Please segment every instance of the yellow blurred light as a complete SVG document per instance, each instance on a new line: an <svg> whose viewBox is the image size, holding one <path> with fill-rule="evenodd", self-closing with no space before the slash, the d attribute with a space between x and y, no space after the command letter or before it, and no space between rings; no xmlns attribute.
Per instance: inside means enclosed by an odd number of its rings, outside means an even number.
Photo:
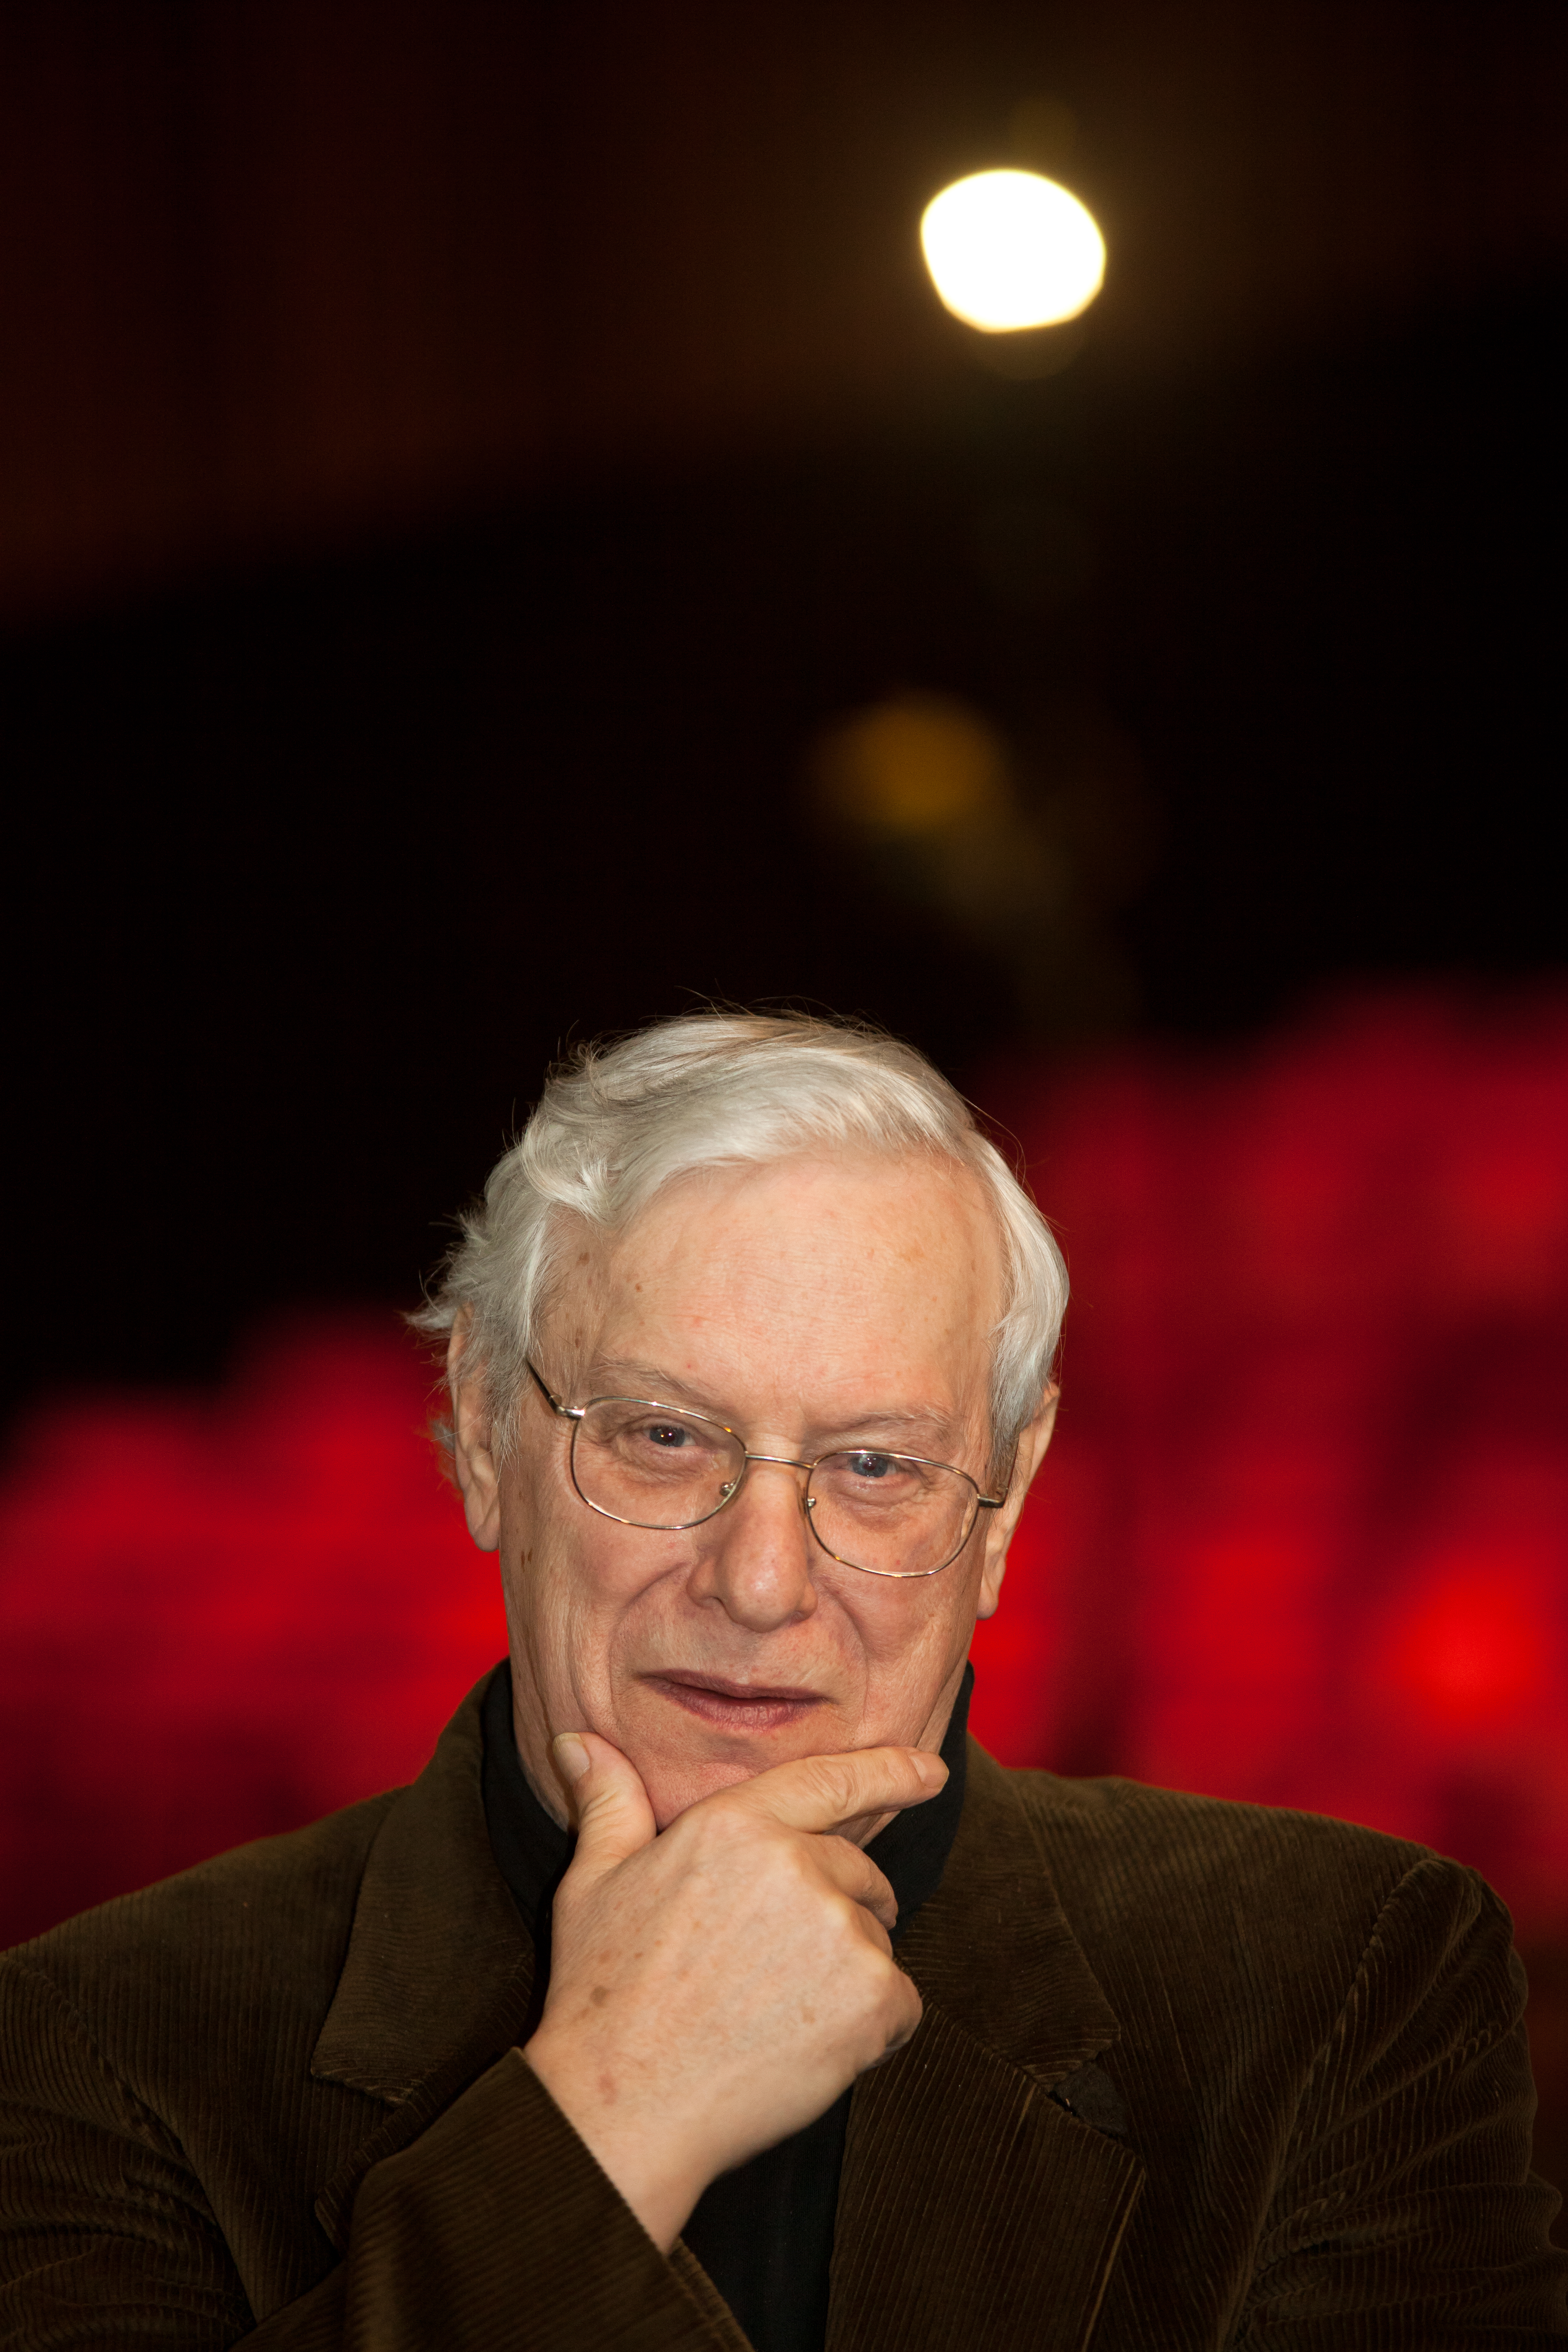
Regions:
<svg viewBox="0 0 1568 2352"><path fill-rule="evenodd" d="M1079 315L1102 287L1106 256L1103 239L1089 211L1064 187L1038 173L995 169L954 183L933 198L921 217L921 235L925 259L938 294L946 307L963 321L989 334L1016 331L1059 323Z"/></svg>
<svg viewBox="0 0 1568 2352"><path fill-rule="evenodd" d="M942 834L957 825L992 821L1011 801L1007 753L1001 737L986 719L960 700L934 694L909 693L862 710L819 738L813 762L824 813L877 835L912 837Z"/></svg>

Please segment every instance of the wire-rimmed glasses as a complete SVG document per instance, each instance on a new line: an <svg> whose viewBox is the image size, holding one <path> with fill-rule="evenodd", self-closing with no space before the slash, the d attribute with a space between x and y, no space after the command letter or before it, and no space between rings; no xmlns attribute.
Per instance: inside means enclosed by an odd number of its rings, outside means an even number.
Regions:
<svg viewBox="0 0 1568 2352"><path fill-rule="evenodd" d="M837 1450L808 1462L750 1451L739 1433L713 1417L647 1398L603 1395L574 1407L560 1402L531 1362L527 1367L551 1411L572 1424L570 1471L579 1498L601 1516L632 1527L676 1532L704 1524L733 1501L752 1462L775 1463L805 1473L801 1507L816 1544L836 1561L870 1574L899 1579L926 1578L941 1571L963 1551L982 1510L998 1509L1005 1496L984 1494L970 1475L953 1465L868 1445Z"/></svg>

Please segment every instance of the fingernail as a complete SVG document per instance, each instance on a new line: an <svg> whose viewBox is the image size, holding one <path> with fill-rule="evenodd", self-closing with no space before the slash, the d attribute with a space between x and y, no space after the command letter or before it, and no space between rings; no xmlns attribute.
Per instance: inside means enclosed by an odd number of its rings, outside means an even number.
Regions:
<svg viewBox="0 0 1568 2352"><path fill-rule="evenodd" d="M559 1771L569 1785L575 1785L590 1769L591 1759L583 1740L575 1733L565 1732L556 1736L552 1742L552 1754Z"/></svg>

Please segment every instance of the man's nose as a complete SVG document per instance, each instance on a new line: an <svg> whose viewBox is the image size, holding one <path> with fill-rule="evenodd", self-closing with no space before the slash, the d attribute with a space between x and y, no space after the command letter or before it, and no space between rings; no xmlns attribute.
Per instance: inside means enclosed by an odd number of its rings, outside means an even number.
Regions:
<svg viewBox="0 0 1568 2352"><path fill-rule="evenodd" d="M803 1507L804 1472L786 1460L759 1455L750 1460L739 1495L708 1525L711 1541L705 1546L689 1588L694 1599L717 1601L733 1621L752 1632L771 1631L812 1614L818 1602L812 1572L815 1547Z"/></svg>

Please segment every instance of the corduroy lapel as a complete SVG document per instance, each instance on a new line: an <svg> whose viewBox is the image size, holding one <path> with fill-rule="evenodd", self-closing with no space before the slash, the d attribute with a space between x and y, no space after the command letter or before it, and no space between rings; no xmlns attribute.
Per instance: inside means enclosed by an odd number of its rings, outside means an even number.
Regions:
<svg viewBox="0 0 1568 2352"><path fill-rule="evenodd" d="M1056 2105L1048 2091L1116 2041L1118 2023L1072 1934L1021 1801L1005 1772L971 1740L964 1813L942 1887L911 1925L899 1955L921 1991L926 2013L910 2045L856 2087L837 2212L826 2352L1082 2352L1144 2178L1139 2158Z"/></svg>
<svg viewBox="0 0 1568 2352"><path fill-rule="evenodd" d="M425 1772L392 1802L366 1862L342 1977L312 2055L312 2075L342 2084L388 2103L393 2110L323 2189L316 2203L324 2228L342 2244L354 2189L370 2165L406 2146L462 2089L520 2037L532 1989L533 1949L490 1849L483 1809L480 1703L489 1675L470 1694L447 1727Z"/></svg>
<svg viewBox="0 0 1568 2352"><path fill-rule="evenodd" d="M858 2085L851 2109L835 2246L827 2352L1078 2352L1085 2345L1143 2177L1138 2158L1051 2102L1048 2089L1115 2042L1118 2025L1065 1918L1023 1806L1006 1775L972 1741L964 1814L942 1887L912 1924L900 1951L927 2005L921 2029L903 2053ZM520 2036L532 1993L533 1949L490 1852L482 1804L481 1682L448 1726L426 1772L391 1805L366 1864L343 1970L313 2055L311 2074L385 2101L389 2111L317 2198L317 2212L333 2242L343 2245L354 2192L368 2168L409 2144L461 2090Z"/></svg>

